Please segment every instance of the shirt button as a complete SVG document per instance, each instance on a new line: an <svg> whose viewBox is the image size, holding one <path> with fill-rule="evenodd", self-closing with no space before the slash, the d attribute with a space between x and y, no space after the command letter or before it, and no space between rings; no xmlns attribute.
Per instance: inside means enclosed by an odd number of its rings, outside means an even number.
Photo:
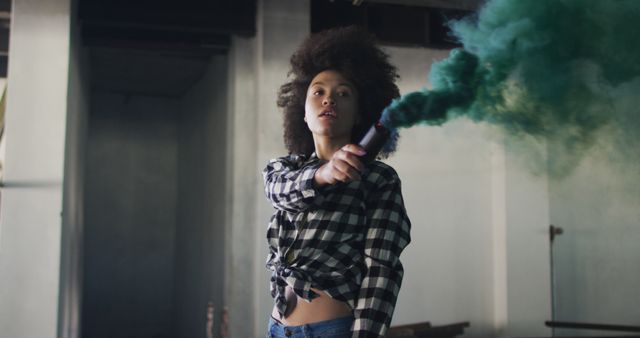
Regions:
<svg viewBox="0 0 640 338"><path fill-rule="evenodd" d="M287 329L286 331L285 329L285 335L286 337L290 337L292 335L292 331L291 331Z"/></svg>

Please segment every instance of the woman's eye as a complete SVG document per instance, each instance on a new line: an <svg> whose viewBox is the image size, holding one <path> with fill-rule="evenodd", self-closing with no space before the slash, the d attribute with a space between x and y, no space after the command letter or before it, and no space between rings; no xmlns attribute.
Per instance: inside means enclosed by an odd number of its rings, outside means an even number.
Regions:
<svg viewBox="0 0 640 338"><path fill-rule="evenodd" d="M347 93L346 91L344 92L339 92L338 95L342 97L348 97L350 95L348 91Z"/></svg>
<svg viewBox="0 0 640 338"><path fill-rule="evenodd" d="M321 90L317 90L313 92L313 95L316 96L322 95L322 91Z"/></svg>

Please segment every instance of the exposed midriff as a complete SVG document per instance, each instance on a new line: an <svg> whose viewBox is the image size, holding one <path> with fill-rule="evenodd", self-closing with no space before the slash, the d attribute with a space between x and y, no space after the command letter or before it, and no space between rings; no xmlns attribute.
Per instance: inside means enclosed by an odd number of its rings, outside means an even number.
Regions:
<svg viewBox="0 0 640 338"><path fill-rule="evenodd" d="M334 319L350 315L352 313L350 307L344 302L332 298L324 292L313 287L312 289L318 296L310 302L298 297L296 305L292 312L285 318L280 318L277 308L275 305L272 311L272 316L285 325L290 326L296 326ZM293 292L287 292L287 294L295 296Z"/></svg>

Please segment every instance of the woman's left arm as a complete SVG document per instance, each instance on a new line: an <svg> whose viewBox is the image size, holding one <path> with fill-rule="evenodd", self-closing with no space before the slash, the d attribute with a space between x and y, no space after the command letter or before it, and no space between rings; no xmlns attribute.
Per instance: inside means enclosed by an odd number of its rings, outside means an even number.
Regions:
<svg viewBox="0 0 640 338"><path fill-rule="evenodd" d="M366 271L362 283L354 312L355 320L353 328L353 337L384 337L390 324L397 298L403 278L403 267L399 259L400 254L410 241L410 222L405 209L401 192L400 181L394 172L393 177L378 187L367 200L372 202L367 204L367 228L364 248Z"/></svg>

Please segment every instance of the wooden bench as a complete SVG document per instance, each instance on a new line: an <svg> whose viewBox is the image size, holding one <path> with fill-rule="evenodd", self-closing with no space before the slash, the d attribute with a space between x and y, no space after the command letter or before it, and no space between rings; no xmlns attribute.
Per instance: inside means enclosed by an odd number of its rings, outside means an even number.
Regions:
<svg viewBox="0 0 640 338"><path fill-rule="evenodd" d="M470 326L469 322L462 322L445 325L433 326L429 322L419 323L390 327L385 338L451 338L463 334L465 328Z"/></svg>

